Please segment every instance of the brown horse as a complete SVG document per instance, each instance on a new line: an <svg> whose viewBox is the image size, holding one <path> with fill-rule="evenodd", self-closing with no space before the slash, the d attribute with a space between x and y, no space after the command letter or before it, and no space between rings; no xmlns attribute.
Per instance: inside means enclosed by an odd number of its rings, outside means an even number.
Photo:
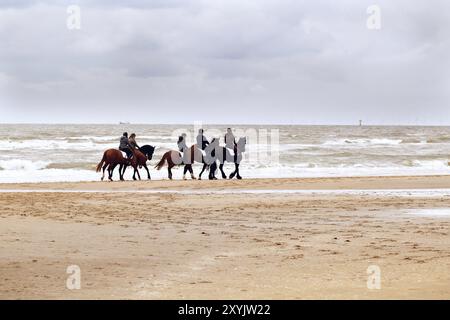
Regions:
<svg viewBox="0 0 450 320"><path fill-rule="evenodd" d="M147 161L151 161L155 148L155 147L148 145L143 145L139 150L135 150L135 157L137 161L137 166L139 166L139 168L144 167L147 172L148 177L149 181L151 178L149 170L147 166ZM141 179L139 171L138 171L136 166L136 168L134 168L133 180L137 180L135 176L137 172L138 176L139 180L141 180ZM124 166L121 174L122 178L128 165L124 165Z"/></svg>
<svg viewBox="0 0 450 320"><path fill-rule="evenodd" d="M186 180L185 174L189 171L192 179L196 179L193 172L192 165L195 162L203 163L203 155L196 145L192 145L189 149L188 159L187 163L183 163L183 158L187 158L182 156L180 152L172 150L166 152L158 163L155 167L159 171L167 162L168 168L168 176L171 181L172 179L172 172L171 170L174 166L185 165L183 175L183 179Z"/></svg>
<svg viewBox="0 0 450 320"><path fill-rule="evenodd" d="M132 149L133 155L132 159L128 159L124 157L121 151L114 149L109 149L104 152L101 162L97 165L96 172L103 170L103 175L101 179L103 182L105 175L105 169L108 168L108 180L113 181L112 176L113 178L113 172L117 165L119 165L119 170L120 180L124 181L123 174L122 169L129 165L131 165L135 170L137 169L136 152Z"/></svg>

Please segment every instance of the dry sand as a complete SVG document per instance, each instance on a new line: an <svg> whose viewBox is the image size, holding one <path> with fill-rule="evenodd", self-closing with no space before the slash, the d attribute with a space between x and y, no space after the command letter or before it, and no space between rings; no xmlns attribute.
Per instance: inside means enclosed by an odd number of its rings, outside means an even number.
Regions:
<svg viewBox="0 0 450 320"><path fill-rule="evenodd" d="M450 299L450 215L434 216L413 215L409 210L435 208L450 208L450 196L399 196L372 194L296 194L282 193L250 194L237 192L232 194L179 194L177 190L251 190L404 189L450 188L450 176L417 177L321 178L311 179L260 179L236 181L170 181L57 183L0 185L0 190L22 190L22 192L0 192L0 298L7 299L80 299L124 298L129 299L230 299L332 299L431 298ZM77 264L81 269L81 290L66 289L66 267ZM372 264L381 268L381 290L368 290L366 270ZM167 193L133 193L137 190L165 190ZM77 192L81 190L97 192Z"/></svg>

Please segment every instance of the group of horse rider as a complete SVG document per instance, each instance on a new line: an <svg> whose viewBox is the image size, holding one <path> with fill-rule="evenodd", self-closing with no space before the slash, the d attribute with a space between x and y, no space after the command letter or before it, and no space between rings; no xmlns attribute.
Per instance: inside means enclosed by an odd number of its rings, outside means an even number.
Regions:
<svg viewBox="0 0 450 320"><path fill-rule="evenodd" d="M204 131L203 129L199 129L197 137L196 136L197 147L201 149L201 150L205 150L208 146L216 141L218 139L213 138L210 144L208 140L204 135ZM235 138L232 132L232 128L227 128L227 132L224 137L225 141L226 148L228 148L232 149L235 147L236 143ZM177 143L178 149L179 151L184 153L188 148L186 142L186 135L184 132L179 138Z"/></svg>
<svg viewBox="0 0 450 320"><path fill-rule="evenodd" d="M120 139L119 150L125 152L127 156L127 158L132 159L133 154L132 150L139 150L140 148L136 141L136 134L132 133L129 137L127 132L124 132ZM211 144L207 139L204 134L204 129L199 129L196 139L198 149L205 150L209 145L213 146L218 145L219 141L218 139L212 139ZM227 131L224 137L225 147L229 149L234 149L236 145L236 140L231 128L227 128ZM178 150L184 154L188 149L186 142L186 134L184 133L178 138L177 147L178 145Z"/></svg>

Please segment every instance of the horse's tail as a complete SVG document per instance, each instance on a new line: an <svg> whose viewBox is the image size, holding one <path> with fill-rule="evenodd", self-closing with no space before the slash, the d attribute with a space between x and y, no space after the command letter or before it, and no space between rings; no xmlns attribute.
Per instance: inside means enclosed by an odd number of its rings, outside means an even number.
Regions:
<svg viewBox="0 0 450 320"><path fill-rule="evenodd" d="M170 155L170 151L168 152L166 152L161 159L156 165L155 167L158 171L159 170L165 165L166 159L167 161Z"/></svg>
<svg viewBox="0 0 450 320"><path fill-rule="evenodd" d="M102 159L98 165L97 164L96 172L100 172L103 165L106 160L106 151L105 151Z"/></svg>

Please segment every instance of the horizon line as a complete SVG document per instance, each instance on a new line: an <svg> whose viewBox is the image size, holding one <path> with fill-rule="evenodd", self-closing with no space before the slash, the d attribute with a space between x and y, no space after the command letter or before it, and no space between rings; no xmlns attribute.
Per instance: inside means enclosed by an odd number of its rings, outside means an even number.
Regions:
<svg viewBox="0 0 450 320"><path fill-rule="evenodd" d="M450 124L379 124L373 123L360 125L359 123L353 124L336 124L324 123L320 124L316 123L312 124L313 123L215 123L201 122L201 125L230 126L243 125L248 126L252 125L257 126L349 126L360 127L401 126L430 127L443 127L450 126ZM195 125L200 122L170 123L136 123L128 122L130 123L110 122L43 122L0 122L0 125L191 125Z"/></svg>

